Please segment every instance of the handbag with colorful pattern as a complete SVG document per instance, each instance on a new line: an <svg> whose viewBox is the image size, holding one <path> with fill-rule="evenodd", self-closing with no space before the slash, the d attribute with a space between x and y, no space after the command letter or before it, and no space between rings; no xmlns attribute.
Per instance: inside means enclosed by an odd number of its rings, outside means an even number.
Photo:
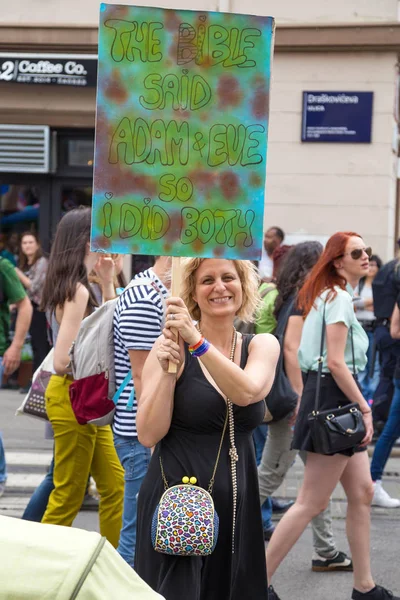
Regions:
<svg viewBox="0 0 400 600"><path fill-rule="evenodd" d="M212 553L217 541L219 529L219 519L210 493L198 486L189 484L180 484L166 490L163 495L153 517L152 528L152 541L154 549L158 552L167 554L189 556L205 556Z"/></svg>
<svg viewBox="0 0 400 600"><path fill-rule="evenodd" d="M219 529L219 518L214 506L212 495L213 484L228 420L228 409L214 470L207 490L196 485L197 479L193 477L184 476L181 484L169 487L164 471L160 455L160 464L165 490L155 511L152 522L151 534L153 547L157 552L173 555L190 556L206 556L212 553L217 541Z"/></svg>

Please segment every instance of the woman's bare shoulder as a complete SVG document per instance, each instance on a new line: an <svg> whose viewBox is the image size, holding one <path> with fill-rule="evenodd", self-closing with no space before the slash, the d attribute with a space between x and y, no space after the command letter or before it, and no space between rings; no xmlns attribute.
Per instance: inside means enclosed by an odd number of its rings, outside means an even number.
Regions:
<svg viewBox="0 0 400 600"><path fill-rule="evenodd" d="M78 302L81 301L85 300L87 302L89 298L89 291L85 285L79 282L78 281L76 288L74 297L74 301Z"/></svg>
<svg viewBox="0 0 400 600"><path fill-rule="evenodd" d="M249 347L249 352L253 348L258 349L262 349L271 352L271 351L275 352L279 352L280 347L279 343L277 339L273 334L267 333L262 333L254 336L250 342Z"/></svg>

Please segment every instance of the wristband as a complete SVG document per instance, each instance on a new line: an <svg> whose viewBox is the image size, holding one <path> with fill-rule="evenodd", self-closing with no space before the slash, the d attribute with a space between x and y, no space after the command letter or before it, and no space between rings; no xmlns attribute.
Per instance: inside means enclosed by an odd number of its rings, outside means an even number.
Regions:
<svg viewBox="0 0 400 600"><path fill-rule="evenodd" d="M210 347L210 343L203 337L200 341L201 341L201 344L194 351L193 347L189 347L189 351L191 355L198 358L200 357L208 351Z"/></svg>
<svg viewBox="0 0 400 600"><path fill-rule="evenodd" d="M205 340L205 339L202 335L200 339L195 345L189 345L189 352L191 352L191 353L195 351L202 345Z"/></svg>

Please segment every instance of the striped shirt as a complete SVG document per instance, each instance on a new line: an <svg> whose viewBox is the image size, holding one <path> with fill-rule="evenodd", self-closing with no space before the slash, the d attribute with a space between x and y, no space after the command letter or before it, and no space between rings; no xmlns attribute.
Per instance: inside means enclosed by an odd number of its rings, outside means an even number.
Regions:
<svg viewBox="0 0 400 600"><path fill-rule="evenodd" d="M154 287L148 284L144 284L130 288L123 292L117 303L114 315L114 330L115 372L117 389L123 381L131 367L128 350L145 350L150 351L154 343L161 334L164 314L164 302L160 295ZM137 405L135 397L132 411L125 410L134 384L131 380L122 393L118 401L112 430L118 435L129 437L137 437L136 423ZM168 290L156 275L151 268L136 275L133 279L144 278L152 279L164 298L168 295Z"/></svg>

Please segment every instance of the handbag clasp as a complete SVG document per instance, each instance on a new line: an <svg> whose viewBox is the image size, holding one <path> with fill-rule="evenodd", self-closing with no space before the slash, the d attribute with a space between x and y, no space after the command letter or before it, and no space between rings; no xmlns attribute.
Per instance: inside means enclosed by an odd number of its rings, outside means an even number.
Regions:
<svg viewBox="0 0 400 600"><path fill-rule="evenodd" d="M331 415L327 415L326 419L329 421L330 421L335 418L335 415L333 414L329 414Z"/></svg>

